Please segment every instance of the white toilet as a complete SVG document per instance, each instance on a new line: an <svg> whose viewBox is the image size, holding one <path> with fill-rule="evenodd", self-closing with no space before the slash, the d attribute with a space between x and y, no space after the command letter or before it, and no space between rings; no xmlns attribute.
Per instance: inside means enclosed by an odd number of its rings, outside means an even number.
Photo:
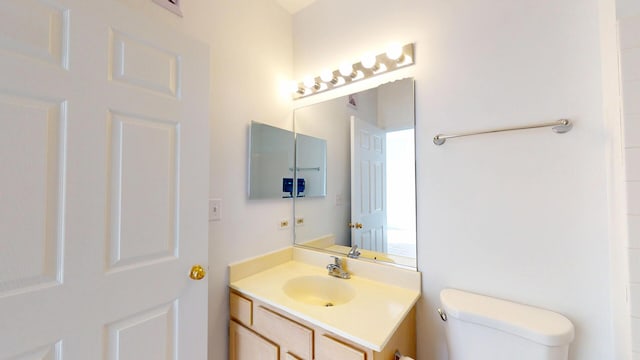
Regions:
<svg viewBox="0 0 640 360"><path fill-rule="evenodd" d="M445 289L439 294L443 309L437 309L445 322L449 352L449 360L567 360L569 345L574 338L574 326L565 316L550 311L507 301L454 289Z"/></svg>

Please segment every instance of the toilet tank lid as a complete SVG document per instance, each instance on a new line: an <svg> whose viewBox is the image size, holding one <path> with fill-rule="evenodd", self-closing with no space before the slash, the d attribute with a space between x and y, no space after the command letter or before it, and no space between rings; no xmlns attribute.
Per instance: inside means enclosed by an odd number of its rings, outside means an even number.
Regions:
<svg viewBox="0 0 640 360"><path fill-rule="evenodd" d="M468 322L489 327L519 336L547 346L560 346L568 344L574 339L574 328L572 323L562 315L551 311L487 296L476 294L454 289L443 289L440 294L440 299L447 316Z"/></svg>

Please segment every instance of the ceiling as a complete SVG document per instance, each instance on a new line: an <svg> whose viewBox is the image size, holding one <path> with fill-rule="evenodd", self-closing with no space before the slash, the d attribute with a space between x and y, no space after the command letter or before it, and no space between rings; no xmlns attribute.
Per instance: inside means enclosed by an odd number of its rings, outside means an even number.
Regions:
<svg viewBox="0 0 640 360"><path fill-rule="evenodd" d="M317 0L274 0L289 12L289 13L293 14L315 2Z"/></svg>

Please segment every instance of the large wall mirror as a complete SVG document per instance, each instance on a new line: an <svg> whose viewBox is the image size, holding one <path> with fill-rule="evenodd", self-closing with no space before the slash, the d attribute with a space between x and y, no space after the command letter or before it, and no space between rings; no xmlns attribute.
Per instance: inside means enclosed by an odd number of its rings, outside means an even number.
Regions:
<svg viewBox="0 0 640 360"><path fill-rule="evenodd" d="M352 246L357 245L362 258L416 268L416 214L415 187L414 84L413 79L404 79L381 85L365 91L296 109L294 114L295 132L326 141L326 180L325 197L294 197L295 244L346 255ZM295 164L299 168L313 167L305 164ZM297 159L304 159L304 155L297 153Z"/></svg>

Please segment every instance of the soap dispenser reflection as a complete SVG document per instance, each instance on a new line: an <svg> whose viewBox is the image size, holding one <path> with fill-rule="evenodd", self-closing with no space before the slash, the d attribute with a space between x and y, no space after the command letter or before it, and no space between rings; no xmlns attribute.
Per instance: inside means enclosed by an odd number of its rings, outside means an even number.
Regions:
<svg viewBox="0 0 640 360"><path fill-rule="evenodd" d="M305 197L305 191L306 183L304 178L298 178L297 181L297 193L296 191L297 197Z"/></svg>

